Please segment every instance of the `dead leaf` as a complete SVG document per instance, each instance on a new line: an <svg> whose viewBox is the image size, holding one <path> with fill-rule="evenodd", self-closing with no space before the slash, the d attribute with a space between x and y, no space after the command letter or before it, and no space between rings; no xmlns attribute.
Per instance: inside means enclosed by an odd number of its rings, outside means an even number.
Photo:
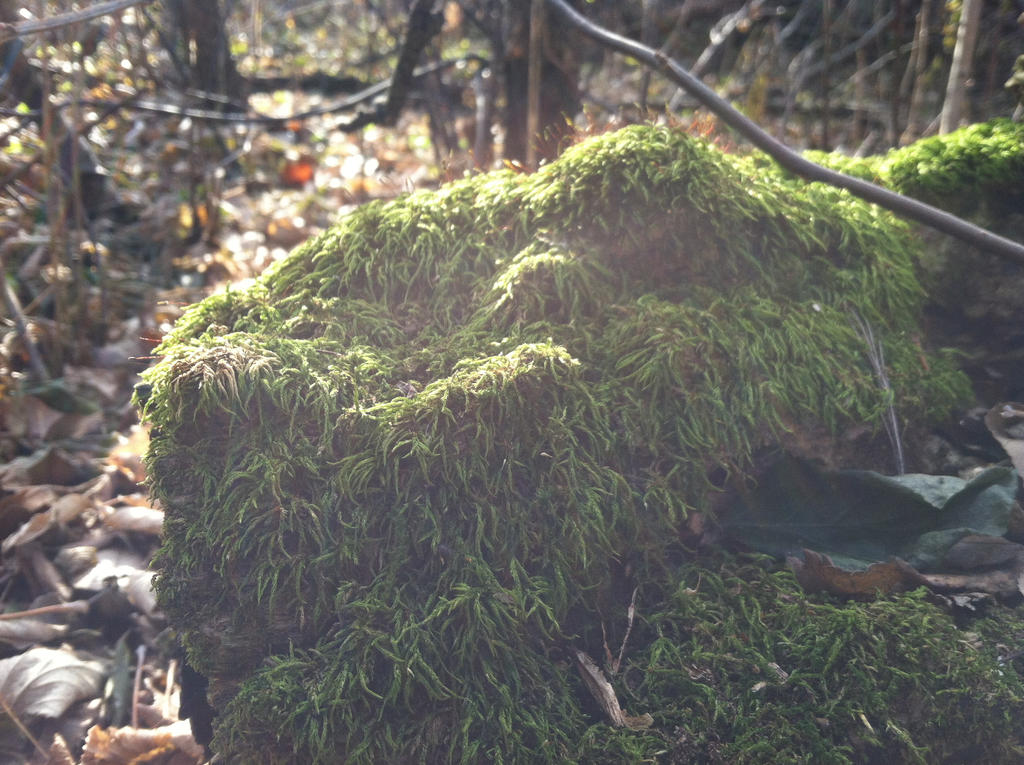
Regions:
<svg viewBox="0 0 1024 765"><path fill-rule="evenodd" d="M103 518L104 524L109 528L120 531L131 531L156 536L161 536L164 517L163 511L148 506L125 506L118 508Z"/></svg>
<svg viewBox="0 0 1024 765"><path fill-rule="evenodd" d="M15 439L23 439L33 444L38 444L44 440L52 425L63 417L64 413L50 407L36 396L21 396L17 399L7 398L0 402L0 414L7 430Z"/></svg>
<svg viewBox="0 0 1024 765"><path fill-rule="evenodd" d="M37 595L55 593L60 600L64 602L71 600L72 590L64 580L62 575L50 558L46 555L38 544L30 544L19 548L17 557L18 567L23 575L27 578L33 592Z"/></svg>
<svg viewBox="0 0 1024 765"><path fill-rule="evenodd" d="M69 651L44 648L33 648L23 654L0 661L0 696L13 713L23 721L41 717L58 718L75 702L98 695L104 671L103 665L97 661L84 660Z"/></svg>
<svg viewBox="0 0 1024 765"><path fill-rule="evenodd" d="M804 589L809 592L827 592L843 597L862 599L874 599L879 593L886 594L906 591L927 584L925 578L904 561L894 558L887 562L873 564L861 571L847 571L835 566L828 556L804 548L804 560L787 556L787 563Z"/></svg>
<svg viewBox="0 0 1024 765"><path fill-rule="evenodd" d="M68 365L64 366L64 380L76 390L85 389L94 391L100 395L105 403L110 404L114 403L124 387L124 374L120 370L101 367L78 367Z"/></svg>
<svg viewBox="0 0 1024 765"><path fill-rule="evenodd" d="M946 599L951 607L962 611L973 612L979 611L981 607L991 602L993 598L992 594L981 592L966 592L952 594L948 596L938 596Z"/></svg>
<svg viewBox="0 0 1024 765"><path fill-rule="evenodd" d="M197 765L205 760L203 748L195 742L188 721L181 721L157 729L120 728L102 728L95 725L89 730L80 765L122 765L126 763L145 763L149 765Z"/></svg>
<svg viewBox="0 0 1024 765"><path fill-rule="evenodd" d="M99 591L103 590L107 579L114 577L118 579L120 585L141 574L151 574L147 569L147 562L144 557L136 553L119 548L107 548L96 552L96 564L74 581L74 587L81 590Z"/></svg>
<svg viewBox="0 0 1024 765"><path fill-rule="evenodd" d="M48 642L64 635L68 629L67 625L49 623L38 619L26 618L0 621L0 641L10 644L18 650L22 650L38 643Z"/></svg>
<svg viewBox="0 0 1024 765"><path fill-rule="evenodd" d="M142 483L145 479L146 475L142 457L148 451L149 439L149 433L146 427L139 425L133 425L127 437L119 435L117 444L110 452L107 458L107 463L126 473L135 483Z"/></svg>
<svg viewBox="0 0 1024 765"><path fill-rule="evenodd" d="M24 545L38 538L47 532L54 524L54 516L49 510L34 515L15 532L7 537L0 546L0 550L6 555L12 550Z"/></svg>
<svg viewBox="0 0 1024 765"><path fill-rule="evenodd" d="M73 493L57 498L48 510L35 514L16 531L8 536L0 546L0 550L6 555L12 550L24 545L39 538L55 526L65 525L78 518L84 512L93 506L92 499L82 494Z"/></svg>
<svg viewBox="0 0 1024 765"><path fill-rule="evenodd" d="M80 493L69 493L56 500L51 507L50 511L54 516L56 523L63 525L67 524L77 519L87 510L93 507L92 498Z"/></svg>
<svg viewBox="0 0 1024 765"><path fill-rule="evenodd" d="M50 505L56 500L58 495L50 486L31 486L17 489L12 493L0 500L0 538L4 538L29 519L31 515Z"/></svg>
<svg viewBox="0 0 1024 765"><path fill-rule="evenodd" d="M105 425L105 419L102 410L89 414L68 413L63 416L53 424L45 434L45 441L58 441L64 439L81 439L88 435L100 432Z"/></svg>
<svg viewBox="0 0 1024 765"><path fill-rule="evenodd" d="M153 580L156 572L148 571L137 571L127 577L120 587L129 601L139 612L151 616L157 609L156 595L153 589Z"/></svg>
<svg viewBox="0 0 1024 765"><path fill-rule="evenodd" d="M0 486L7 488L14 488L22 486L44 484L64 486L73 486L89 479L97 473L91 459L76 457L61 449L48 447L28 456L16 458L4 465L0 466Z"/></svg>

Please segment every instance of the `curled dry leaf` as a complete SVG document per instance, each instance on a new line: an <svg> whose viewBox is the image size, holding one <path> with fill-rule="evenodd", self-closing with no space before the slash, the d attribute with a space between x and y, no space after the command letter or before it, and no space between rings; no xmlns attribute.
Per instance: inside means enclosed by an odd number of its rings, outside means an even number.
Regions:
<svg viewBox="0 0 1024 765"><path fill-rule="evenodd" d="M203 748L195 742L188 721L183 721L155 729L141 729L128 727L107 729L95 726L89 730L80 765L121 765L125 763L146 763L150 765L197 765L205 760Z"/></svg>

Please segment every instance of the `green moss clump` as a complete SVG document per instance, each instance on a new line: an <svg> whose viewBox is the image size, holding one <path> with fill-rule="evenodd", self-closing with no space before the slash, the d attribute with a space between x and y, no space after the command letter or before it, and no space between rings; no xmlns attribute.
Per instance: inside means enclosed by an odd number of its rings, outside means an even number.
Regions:
<svg viewBox="0 0 1024 765"><path fill-rule="evenodd" d="M720 723L732 709L761 726L743 682L689 696L680 667L685 636L698 628L676 593L679 529L691 510L706 510L721 475L749 475L758 450L868 423L877 429L890 404L906 419L941 417L967 394L965 379L946 356L923 351L918 340L922 291L914 272L915 245L907 226L835 189L795 186L673 130L638 126L583 142L533 176L494 172L360 209L291 254L249 289L224 293L190 309L163 344L144 413L155 424L149 461L153 488L168 512L157 594L218 706L214 747L235 762L578 762L638 760L669 748L687 706L702 697ZM601 725L567 658L569 646L602 656L602 624L616 624L639 583L648 623L633 643L635 668L622 679L625 707L656 716L647 733L612 731ZM807 707L830 723L774 712L780 740L796 752L810 725L822 728L805 756L830 746L854 760L867 726L848 717L856 704L875 726L875 702L889 698L869 672L847 686L845 674L813 681ZM893 622L879 633L895 644L925 606L913 599L832 611L803 601L805 610L836 620L834 652L854 656L875 610L893 609ZM951 644L926 655L902 654L884 677L919 684L944 660L999 700L1012 701L1009 681ZM867 321L883 346L892 389L880 387L854 320ZM923 750L943 754L947 734L895 716L893 724ZM792 665L817 662L822 623L792 639ZM735 759L758 734L721 726L714 746ZM921 698L927 716L955 718L948 694ZM781 629L754 582L744 604ZM672 642L678 664L660 665Z"/></svg>
<svg viewBox="0 0 1024 765"><path fill-rule="evenodd" d="M853 158L821 152L809 152L808 157L833 169L883 185L964 217L984 216L995 217L1024 209L1024 124L997 118L989 122L970 125L946 135L930 137L880 156Z"/></svg>

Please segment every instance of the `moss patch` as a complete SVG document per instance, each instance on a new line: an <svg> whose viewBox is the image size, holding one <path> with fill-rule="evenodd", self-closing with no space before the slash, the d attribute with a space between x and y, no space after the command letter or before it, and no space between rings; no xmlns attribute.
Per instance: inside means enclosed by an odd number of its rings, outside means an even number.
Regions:
<svg viewBox="0 0 1024 765"><path fill-rule="evenodd" d="M616 762L665 757L771 762L766 746L808 761L858 761L864 752L948 754L957 743L933 721L978 713L984 724L957 742L980 747L1017 701L1017 675L1000 675L993 659L961 648L953 624L918 597L844 607L810 603L786 577L752 569L747 579L709 568L693 599L678 587L700 573L679 563L678 532L690 511L706 509L721 475L748 475L758 449L865 423L876 428L891 402L905 419L941 417L966 394L965 379L943 354L927 354L917 338L923 293L914 273L915 246L906 226L833 188L801 188L677 131L639 126L589 140L532 176L492 173L361 209L300 248L248 289L212 297L189 310L163 345L144 413L155 425L149 461L154 489L168 511L157 592L219 708L214 746L235 762ZM626 709L656 717L648 732L614 731L604 726L566 658L569 645L602 656L602 622L614 632L637 585L645 621L631 640L631 667L618 681ZM880 389L853 317L867 321L883 344L892 390ZM936 674L939 668L970 682L986 703L965 712L959 692ZM920 687L920 715L887 714L881 706ZM731 608L741 609L746 638L726 633ZM862 672L841 672L837 657L868 659ZM790 675L786 682L769 677L772 661Z"/></svg>
<svg viewBox="0 0 1024 765"><path fill-rule="evenodd" d="M858 159L820 152L809 152L808 156L815 161L846 173L870 180L964 217L974 217L980 213L989 216L1018 211L1024 206L1024 125L1003 118L985 123L973 124L946 135L930 137L883 155Z"/></svg>

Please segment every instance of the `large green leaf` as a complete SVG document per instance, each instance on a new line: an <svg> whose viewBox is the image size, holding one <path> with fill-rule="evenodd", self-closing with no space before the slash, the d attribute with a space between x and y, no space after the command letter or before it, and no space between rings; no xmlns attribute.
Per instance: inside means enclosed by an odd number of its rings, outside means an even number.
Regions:
<svg viewBox="0 0 1024 765"><path fill-rule="evenodd" d="M1011 468L991 467L968 482L957 477L914 474L892 477L869 471L825 471L805 462L788 457L779 461L760 481L754 489L746 492L724 521L728 534L757 550L779 556L798 553L806 547L828 555L838 567L859 571L872 563L898 557L920 570L936 569L954 543L970 534L1001 536L1006 533L1017 486L1017 475Z"/></svg>

